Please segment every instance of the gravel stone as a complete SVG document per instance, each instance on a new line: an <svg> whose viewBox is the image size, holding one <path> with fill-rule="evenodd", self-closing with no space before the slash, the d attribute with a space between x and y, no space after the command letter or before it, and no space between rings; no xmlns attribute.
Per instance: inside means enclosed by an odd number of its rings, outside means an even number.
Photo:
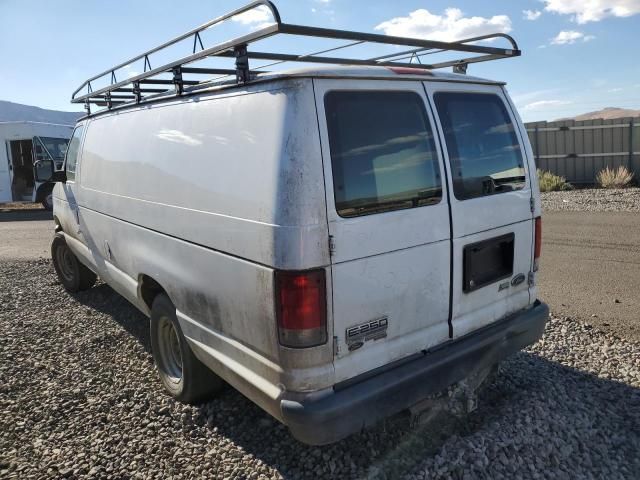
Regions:
<svg viewBox="0 0 640 480"><path fill-rule="evenodd" d="M624 189L578 189L566 191L548 192L541 193L542 205L543 211L570 211L603 212L607 211L616 212L640 212L640 188L633 187Z"/></svg>
<svg viewBox="0 0 640 480"><path fill-rule="evenodd" d="M413 426L402 416L325 448L304 446L292 438L288 430L230 387L212 401L199 406L184 406L173 401L162 392L150 355L148 320L103 283L86 292L69 295L60 288L49 260L34 261L4 261L0 266L0 475L4 479L81 478L101 479L142 478L146 479L235 478L243 479L354 478L460 479L469 478L640 478L640 346L565 317L552 319L541 342L507 360L481 393L478 410L465 416L437 415L429 423Z"/></svg>

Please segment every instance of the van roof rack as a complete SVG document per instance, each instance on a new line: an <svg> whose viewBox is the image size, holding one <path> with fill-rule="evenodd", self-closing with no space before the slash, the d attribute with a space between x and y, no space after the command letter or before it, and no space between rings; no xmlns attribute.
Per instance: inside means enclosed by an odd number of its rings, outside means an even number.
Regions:
<svg viewBox="0 0 640 480"><path fill-rule="evenodd" d="M140 103L155 96L173 93L179 95L189 88L231 76L235 76L235 83L247 83L259 73L266 73L262 68L286 62L318 63L323 64L415 68L429 70L452 67L455 73L465 73L468 64L518 56L522 54L512 36L501 33L497 33L451 42L446 42L315 27L283 23L275 5L270 0L257 0L219 17L86 80L72 95L71 103L84 103L88 114L92 104L110 109L121 104ZM342 40L349 41L343 45L308 54L280 53L248 50L249 45L278 34ZM247 34L210 46L204 46L201 33L234 17L256 9L261 9L272 16L273 22ZM365 43L388 45L405 48L395 52L370 58L327 57L322 54ZM190 54L152 69L150 56L189 39L194 39ZM235 59L235 69L210 68L200 68L187 65L212 57ZM421 62L423 56L444 52L458 52L477 54L473 56L429 64ZM478 45L478 41L504 38L511 44L511 48L501 48ZM143 63L143 73L134 74L123 80L116 79L116 70L140 67L139 63ZM249 69L249 59L272 61L272 63ZM108 81L107 86L94 90L94 84ZM219 76L201 81L202 75Z"/></svg>

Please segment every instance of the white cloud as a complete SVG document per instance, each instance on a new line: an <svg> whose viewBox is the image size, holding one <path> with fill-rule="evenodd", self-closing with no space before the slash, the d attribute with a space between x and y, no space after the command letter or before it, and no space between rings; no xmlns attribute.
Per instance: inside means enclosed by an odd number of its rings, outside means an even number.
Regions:
<svg viewBox="0 0 640 480"><path fill-rule="evenodd" d="M528 91L524 93L512 93L511 96L512 99L516 104L519 108L525 105L538 100L539 99L549 98L551 96L555 96L559 93L558 89L542 89L538 90Z"/></svg>
<svg viewBox="0 0 640 480"><path fill-rule="evenodd" d="M527 104L521 109L526 111L539 110L543 110L549 107L553 107L567 105L571 103L570 101L556 100L543 100L534 102Z"/></svg>
<svg viewBox="0 0 640 480"><path fill-rule="evenodd" d="M315 14L318 13L330 17L331 21L335 21L335 11L331 7L332 0L315 0L317 7L312 7L311 12Z"/></svg>
<svg viewBox="0 0 640 480"><path fill-rule="evenodd" d="M562 31L558 33L558 35L551 40L551 44L560 45L568 44L572 44L580 40L587 42L596 38L592 35L584 35L584 33L577 31L571 31Z"/></svg>
<svg viewBox="0 0 640 480"><path fill-rule="evenodd" d="M523 10L524 19L528 20L533 21L537 20L542 14L542 12L538 10Z"/></svg>
<svg viewBox="0 0 640 480"><path fill-rule="evenodd" d="M556 13L568 15L572 15L572 20L580 24L599 21L607 17L628 17L640 13L640 0L542 0L546 3L545 10Z"/></svg>
<svg viewBox="0 0 640 480"><path fill-rule="evenodd" d="M610 93L615 93L623 91L623 88L622 88L616 87L618 88L612 88L607 91Z"/></svg>
<svg viewBox="0 0 640 480"><path fill-rule="evenodd" d="M556 37L551 40L551 44L571 44L584 36L584 34L580 32L576 31L560 31Z"/></svg>
<svg viewBox="0 0 640 480"><path fill-rule="evenodd" d="M266 6L262 5L235 16L231 19L244 25L251 25L253 28L258 29L263 28L275 22L270 11Z"/></svg>
<svg viewBox="0 0 640 480"><path fill-rule="evenodd" d="M381 23L374 28L378 30L382 30L385 34L390 35L446 41L454 41L496 32L507 33L511 31L511 19L505 15L499 15L491 17L464 17L462 10L455 8L447 8L443 15L433 14L425 9L419 9L412 12L406 17L397 17Z"/></svg>
<svg viewBox="0 0 640 480"><path fill-rule="evenodd" d="M140 74L140 72L133 70L131 65L125 65L127 66L123 67L124 72L127 76L127 78L130 78L136 76Z"/></svg>

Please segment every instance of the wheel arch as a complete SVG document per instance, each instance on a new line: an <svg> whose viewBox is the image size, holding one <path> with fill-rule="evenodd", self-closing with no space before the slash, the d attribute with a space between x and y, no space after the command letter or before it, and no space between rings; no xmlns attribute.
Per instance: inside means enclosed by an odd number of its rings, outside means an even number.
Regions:
<svg viewBox="0 0 640 480"><path fill-rule="evenodd" d="M54 226L54 230L56 233L60 232L64 232L63 231L62 225L57 215L53 215Z"/></svg>
<svg viewBox="0 0 640 480"><path fill-rule="evenodd" d="M138 296L146 308L148 313L150 314L153 302L157 295L164 293L168 296L167 290L157 281L149 275L140 273L138 281Z"/></svg>

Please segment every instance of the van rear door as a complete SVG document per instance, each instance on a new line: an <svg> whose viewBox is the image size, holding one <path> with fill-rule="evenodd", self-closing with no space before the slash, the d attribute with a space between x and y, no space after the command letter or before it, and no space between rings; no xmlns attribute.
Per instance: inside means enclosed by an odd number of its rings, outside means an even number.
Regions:
<svg viewBox="0 0 640 480"><path fill-rule="evenodd" d="M420 82L331 79L314 79L325 178L328 226L331 242L331 272L335 353L334 364L337 382L415 354L449 339L450 225L443 163L434 133L432 116L426 104L425 91Z"/></svg>
<svg viewBox="0 0 640 480"><path fill-rule="evenodd" d="M453 235L452 250L453 259L451 320L454 338L464 335L525 307L531 302L528 280L532 265L534 229L530 173L523 142L513 113L500 86L453 83L425 82L425 87L436 112L436 119L447 161Z"/></svg>

